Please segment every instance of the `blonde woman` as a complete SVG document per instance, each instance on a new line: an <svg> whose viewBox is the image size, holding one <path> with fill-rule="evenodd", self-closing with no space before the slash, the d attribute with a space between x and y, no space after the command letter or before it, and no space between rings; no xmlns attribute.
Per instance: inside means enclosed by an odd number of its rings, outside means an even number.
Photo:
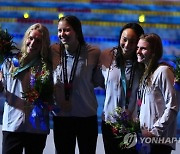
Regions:
<svg viewBox="0 0 180 154"><path fill-rule="evenodd" d="M23 147L26 154L42 154L46 143L47 134L49 133L49 119L48 115L47 103L51 97L51 85L50 81L51 75L49 67L47 61L47 57L49 50L50 41L48 29L40 23L36 23L29 27L25 33L22 43L21 54L22 54L19 63L12 58L7 58L2 66L1 75L1 85L5 88L1 88L5 94L6 100L4 106L3 120L2 129L3 133L3 137L2 154L19 154L23 152Z"/></svg>

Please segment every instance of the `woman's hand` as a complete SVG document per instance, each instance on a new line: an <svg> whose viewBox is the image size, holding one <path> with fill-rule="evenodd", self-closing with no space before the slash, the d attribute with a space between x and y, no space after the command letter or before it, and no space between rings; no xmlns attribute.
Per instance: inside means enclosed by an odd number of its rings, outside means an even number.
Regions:
<svg viewBox="0 0 180 154"><path fill-rule="evenodd" d="M149 131L146 129L141 129L142 135L144 137L150 137L151 138L156 136L154 135Z"/></svg>
<svg viewBox="0 0 180 154"><path fill-rule="evenodd" d="M3 75L2 71L0 71L0 91L1 93L4 89L3 82L2 83Z"/></svg>
<svg viewBox="0 0 180 154"><path fill-rule="evenodd" d="M1 70L0 73L0 81L2 81L3 75Z"/></svg>

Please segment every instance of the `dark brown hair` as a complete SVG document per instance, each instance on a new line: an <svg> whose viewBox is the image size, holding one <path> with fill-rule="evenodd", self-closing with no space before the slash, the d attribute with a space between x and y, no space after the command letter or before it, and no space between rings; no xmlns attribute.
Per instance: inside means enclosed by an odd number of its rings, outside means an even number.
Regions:
<svg viewBox="0 0 180 154"><path fill-rule="evenodd" d="M135 32L137 36L137 40L139 40L139 38L143 33L144 35L144 31L142 27L137 23L129 23L125 25L124 25L120 32L119 37L119 41L117 50L118 50L116 57L116 65L119 67L123 65L124 61L123 55L122 54L122 50L120 46L120 42L121 36L124 30L127 29L131 29L135 31L133 32ZM136 58L136 50L134 52L134 56L132 57Z"/></svg>
<svg viewBox="0 0 180 154"><path fill-rule="evenodd" d="M73 29L76 33L78 40L80 44L81 45L85 44L84 36L83 35L82 28L80 20L76 17L72 15L66 15L68 16L64 16L60 18L58 22L62 21L66 21Z"/></svg>

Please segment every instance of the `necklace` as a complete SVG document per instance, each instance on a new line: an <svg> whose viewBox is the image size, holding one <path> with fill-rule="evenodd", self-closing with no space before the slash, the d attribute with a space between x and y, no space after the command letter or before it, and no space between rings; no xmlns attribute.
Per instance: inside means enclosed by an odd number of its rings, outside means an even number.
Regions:
<svg viewBox="0 0 180 154"><path fill-rule="evenodd" d="M130 73L130 77L128 87L127 85L127 81L125 71L125 66L121 66L120 69L121 72L120 81L122 84L124 92L126 102L125 100L125 108L128 109L129 101L132 91L133 81L135 73L136 65L136 61L135 63L133 60L132 65ZM117 48L113 48L111 51L113 52L112 58L110 63L108 72L107 81L108 81L110 70L111 65L113 60L113 58L117 53ZM104 86L107 87L107 84Z"/></svg>
<svg viewBox="0 0 180 154"><path fill-rule="evenodd" d="M68 101L69 100L72 89L72 85L74 78L77 66L80 53L81 49L81 46L79 46L77 51L75 55L74 62L73 60L73 65L71 71L69 79L69 80L68 82L67 67L67 54L65 50L62 53L61 60L62 60L63 76L64 82L65 98Z"/></svg>
<svg viewBox="0 0 180 154"><path fill-rule="evenodd" d="M130 76L129 83L127 87L128 88L124 88L127 84L126 85L126 80L125 76L124 76L125 74L125 70L123 69L121 69L121 72L124 71L124 75L122 73L121 78L121 83L124 77L125 78L124 81L125 79L125 83L124 84L122 83L125 94L126 101L125 104L125 108L128 109L130 97L131 97L133 82L134 77L136 66L136 61L135 63L133 60L132 65L130 73Z"/></svg>

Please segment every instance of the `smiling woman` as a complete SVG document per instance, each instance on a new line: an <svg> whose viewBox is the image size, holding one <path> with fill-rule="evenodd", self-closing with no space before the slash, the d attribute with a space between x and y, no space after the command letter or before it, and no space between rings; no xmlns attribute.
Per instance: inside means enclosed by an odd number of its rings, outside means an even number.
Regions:
<svg viewBox="0 0 180 154"><path fill-rule="evenodd" d="M160 63L159 62L163 54L163 49L162 42L160 36L154 33L149 33L151 34L146 34L141 36L137 46L137 50L138 62L145 64L145 71L141 79L139 91L140 92L139 99L142 101L140 109L140 116L139 116L142 135L144 137L155 139L162 139L161 140L171 139L176 136L176 125L177 115L179 110L179 106L177 98L177 94L175 90L174 85L175 77L171 67L167 65ZM170 154L173 149L175 149L176 141L170 143L166 143L162 142L161 144L155 143L150 143L151 154L156 153Z"/></svg>
<svg viewBox="0 0 180 154"><path fill-rule="evenodd" d="M144 33L143 28L139 24L135 23L129 23L125 24L119 33L119 39L117 47L103 51L100 57L100 63L102 68L102 72L104 79L104 87L106 92L105 97L102 116L102 133L105 151L108 154L131 153L135 153L133 154L139 153L135 147L127 148L121 148L119 144L123 143L123 139L126 134L121 131L117 135L111 130L114 130L114 127L119 126L118 131L125 125L121 124L125 121L123 118L119 118L111 115L121 115L119 114L127 115L128 119L124 122L130 122L132 118L133 119L137 119L136 106L136 96L140 77L142 74L143 69L137 62L136 55L136 51L137 45L140 35Z"/></svg>
<svg viewBox="0 0 180 154"><path fill-rule="evenodd" d="M47 57L49 50L50 43L49 32L47 28L43 24L37 23L30 26L26 31L23 40L21 50L21 57L17 59L19 59L18 65L14 65L12 57L7 57L2 65L0 73L1 77L2 77L1 84L4 88L5 98L3 116L3 121L2 125L3 137L2 154L13 153L15 151L19 154L23 152L23 148L27 153L36 153L38 154L42 153L45 146L47 135L50 131L49 126L49 114L47 104L52 101L52 75L49 63L48 62ZM35 95L36 95L35 99L29 98L35 93L29 93L28 94L29 90L36 91ZM45 92L49 92L50 96ZM48 81L49 85L46 81Z"/></svg>
<svg viewBox="0 0 180 154"><path fill-rule="evenodd" d="M53 130L54 132L54 137L55 145L57 152L62 154L73 153L75 152L76 138L78 143L79 148L79 152L85 154L95 154L96 150L96 145L98 133L97 108L97 103L96 96L94 92L94 88L97 84L99 78L97 73L101 74L98 68L98 60L100 53L100 49L96 46L91 45L85 42L84 37L82 32L82 28L80 20L76 16L70 15L66 15L59 19L57 28L58 32L59 43L56 43L51 46L50 58L52 62L53 66L54 87L55 87L54 93L55 97L54 97L57 104L60 109L60 112L56 113L53 118L54 126Z"/></svg>

